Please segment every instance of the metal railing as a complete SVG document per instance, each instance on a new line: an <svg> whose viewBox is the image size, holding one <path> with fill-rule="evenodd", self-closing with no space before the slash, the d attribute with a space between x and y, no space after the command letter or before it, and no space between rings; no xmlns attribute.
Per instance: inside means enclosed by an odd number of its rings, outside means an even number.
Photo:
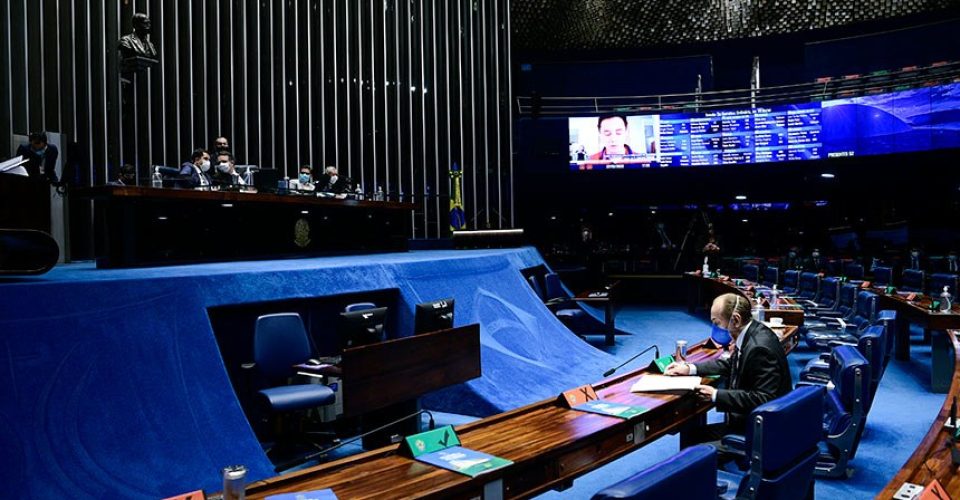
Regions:
<svg viewBox="0 0 960 500"><path fill-rule="evenodd" d="M893 71L879 71L867 74L819 78L813 82L752 89L744 89L691 93L636 96L565 96L561 97L533 96L517 96L515 103L519 116L567 116L592 115L616 112L620 113L693 112L795 103L862 96L956 82L960 82L960 61L951 61L920 67L908 67Z"/></svg>

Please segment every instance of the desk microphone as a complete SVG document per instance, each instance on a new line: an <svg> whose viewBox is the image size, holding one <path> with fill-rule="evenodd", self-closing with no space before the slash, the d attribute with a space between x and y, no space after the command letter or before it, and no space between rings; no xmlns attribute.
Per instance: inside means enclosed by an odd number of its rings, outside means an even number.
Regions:
<svg viewBox="0 0 960 500"><path fill-rule="evenodd" d="M658 359L660 356L660 352L658 346L654 344L644 349L640 352L627 360L623 363L616 367L610 369L606 371L603 375L603 377L608 377L627 364L633 361L639 357L652 349L656 350L655 351L655 359Z"/></svg>
<svg viewBox="0 0 960 500"><path fill-rule="evenodd" d="M294 459L276 466L274 470L278 473L306 463L313 460L322 460L331 452L346 445L357 441L369 435L383 430L389 427L424 414L429 415L429 430L434 430L435 426L435 422L433 414L428 410L421 409L416 412L402 417L378 427L324 449L318 451L299 458Z"/></svg>

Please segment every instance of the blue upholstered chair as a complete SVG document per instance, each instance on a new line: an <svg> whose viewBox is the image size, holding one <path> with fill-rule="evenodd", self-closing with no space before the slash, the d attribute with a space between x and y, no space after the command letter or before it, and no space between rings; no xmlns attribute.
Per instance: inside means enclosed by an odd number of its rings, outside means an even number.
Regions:
<svg viewBox="0 0 960 500"><path fill-rule="evenodd" d="M861 263L851 262L844 265L844 275L850 280L863 281L865 276L864 267Z"/></svg>
<svg viewBox="0 0 960 500"><path fill-rule="evenodd" d="M554 313L557 318L570 330L581 337L590 333L596 333L597 325L591 316L575 302L571 300L559 277L556 273L545 273L544 278L544 292L543 297L547 305Z"/></svg>
<svg viewBox="0 0 960 500"><path fill-rule="evenodd" d="M884 287L893 285L893 269L889 267L878 266L873 268L873 285L875 286Z"/></svg>
<svg viewBox="0 0 960 500"><path fill-rule="evenodd" d="M768 287L772 287L779 284L779 269L773 266L769 266L764 269L763 274L763 278L762 285Z"/></svg>
<svg viewBox="0 0 960 500"><path fill-rule="evenodd" d="M592 497L593 500L624 499L683 498L690 499L717 499L716 479L717 475L717 467L716 450L711 445L698 445L687 448L670 458L652 466L622 481L603 489Z"/></svg>
<svg viewBox="0 0 960 500"><path fill-rule="evenodd" d="M800 273L797 294L797 299L805 301L812 301L818 297L821 283L820 277L817 273L809 272Z"/></svg>
<svg viewBox="0 0 960 500"><path fill-rule="evenodd" d="M900 289L904 291L922 293L924 289L925 272L921 270L911 269L904 269L902 276L902 280Z"/></svg>
<svg viewBox="0 0 960 500"><path fill-rule="evenodd" d="M942 294L944 286L949 287L948 291L954 298L957 296L958 284L958 274L938 273L934 273L929 276L926 293L932 297L938 297Z"/></svg>
<svg viewBox="0 0 960 500"><path fill-rule="evenodd" d="M545 300L543 290L535 276L528 276L527 280L532 289L538 298L540 298L542 301Z"/></svg>
<svg viewBox="0 0 960 500"><path fill-rule="evenodd" d="M344 312L350 313L364 310L373 309L377 307L374 303L370 302L359 302L350 304L345 307Z"/></svg>
<svg viewBox="0 0 960 500"><path fill-rule="evenodd" d="M820 444L820 452L817 460L816 475L826 477L850 477L853 469L847 466L855 456L862 433L870 403L871 371L868 361L855 346L842 345L835 348L831 353L830 380L833 387L828 389L824 400L823 439ZM809 384L801 381L798 386Z"/></svg>
<svg viewBox="0 0 960 500"><path fill-rule="evenodd" d="M288 382L295 373L294 365L307 362L312 356L311 346L302 320L297 313L281 313L259 316L256 322L254 336L254 367L269 387L257 391L257 397L264 412L270 416L285 414L332 404L335 402L335 392L329 387L322 384L289 384Z"/></svg>
<svg viewBox="0 0 960 500"><path fill-rule="evenodd" d="M836 310L839 304L838 300L841 283L840 279L836 277L826 277L821 280L819 286L819 293L813 300L805 303L805 308L807 312L813 315Z"/></svg>
<svg viewBox="0 0 960 500"><path fill-rule="evenodd" d="M747 264L742 267L741 274L743 278L754 283L760 283L760 269L758 265L754 264Z"/></svg>
<svg viewBox="0 0 960 500"><path fill-rule="evenodd" d="M824 389L813 386L804 386L774 400L759 406L750 413L745 436L730 435L723 438L723 444L731 449L744 451L747 467L741 474L723 470L718 471L718 490L723 491L720 498L755 499L801 499L813 497L814 471L819 451L818 444L822 438Z"/></svg>
<svg viewBox="0 0 960 500"><path fill-rule="evenodd" d="M782 289L785 294L792 295L797 293L799 284L800 270L788 270L783 273L782 285Z"/></svg>
<svg viewBox="0 0 960 500"><path fill-rule="evenodd" d="M569 299L570 297L569 293L565 290L559 277L556 273L546 273L544 276L544 299L547 301L562 299Z"/></svg>
<svg viewBox="0 0 960 500"><path fill-rule="evenodd" d="M884 372L887 345L886 336L891 334L883 324L876 324L867 328L859 338L855 346L869 363L871 375L871 382L869 400L872 401ZM832 353L822 353L819 357L809 361L801 371L799 377L800 381L814 384L825 385L830 381L831 376L830 371ZM836 343L831 346L834 348L840 345L851 345Z"/></svg>
<svg viewBox="0 0 960 500"><path fill-rule="evenodd" d="M851 344L856 344L860 335L871 323L875 315L876 295L871 292L863 291L857 294L856 304L853 314L843 319L843 323L833 323L833 318L824 318L823 324L813 324L806 326L804 337L808 346L821 351L828 351L834 342L839 342Z"/></svg>

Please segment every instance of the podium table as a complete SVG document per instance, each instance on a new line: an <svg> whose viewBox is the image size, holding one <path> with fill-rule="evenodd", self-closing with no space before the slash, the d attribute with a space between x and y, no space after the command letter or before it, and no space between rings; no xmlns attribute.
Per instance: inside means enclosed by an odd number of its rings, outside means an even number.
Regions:
<svg viewBox="0 0 960 500"><path fill-rule="evenodd" d="M245 260L357 253L406 251L414 203L325 198L303 195L280 195L230 191L202 191L183 189L165 189L130 186L99 186L71 190L69 196L94 200L98 213L95 223L97 268L116 268L201 262Z"/></svg>

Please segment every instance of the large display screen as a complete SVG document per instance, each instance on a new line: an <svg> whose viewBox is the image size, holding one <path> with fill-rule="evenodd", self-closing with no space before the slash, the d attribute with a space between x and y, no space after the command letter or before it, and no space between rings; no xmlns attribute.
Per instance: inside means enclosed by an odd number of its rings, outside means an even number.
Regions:
<svg viewBox="0 0 960 500"><path fill-rule="evenodd" d="M701 166L764 163L908 152L960 147L960 83L867 96L808 103L694 113L650 115L605 115L597 117L575 117L569 119L570 168L576 170Z"/></svg>

